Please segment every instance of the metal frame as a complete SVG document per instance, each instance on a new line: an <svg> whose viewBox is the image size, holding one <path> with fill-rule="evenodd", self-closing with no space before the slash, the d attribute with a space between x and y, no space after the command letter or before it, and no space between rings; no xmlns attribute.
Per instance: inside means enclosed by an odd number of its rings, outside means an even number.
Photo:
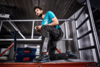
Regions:
<svg viewBox="0 0 100 67"><path fill-rule="evenodd" d="M16 41L41 41L43 39L16 39ZM0 41L14 41L14 39L0 39Z"/></svg>
<svg viewBox="0 0 100 67"><path fill-rule="evenodd" d="M88 0L86 0L88 10L90 18L91 26L93 30L93 34L95 41L96 50L97 54L98 62L100 62L100 58L99 45L100 45L98 37L96 31L97 33L96 29L93 17L91 8L90 1Z"/></svg>
<svg viewBox="0 0 100 67"><path fill-rule="evenodd" d="M79 29L89 18L88 16L76 29Z"/></svg>
<svg viewBox="0 0 100 67"><path fill-rule="evenodd" d="M77 35L76 24L75 25L76 21L74 20L73 19L72 24L73 35L73 39L75 46L76 50L76 54L78 57L79 59L80 57L79 52L79 48L78 44L79 44L77 39ZM74 18L77 18L75 16L74 14Z"/></svg>
<svg viewBox="0 0 100 67"><path fill-rule="evenodd" d="M25 37L15 25L9 21L9 22L16 31L18 31L18 32L21 36L23 39L27 39Z"/></svg>
<svg viewBox="0 0 100 67"><path fill-rule="evenodd" d="M16 39L17 31L15 31L14 34L14 51L16 51Z"/></svg>
<svg viewBox="0 0 100 67"><path fill-rule="evenodd" d="M97 48L95 46L91 46L91 47L79 48L79 50L84 50L88 49Z"/></svg>
<svg viewBox="0 0 100 67"><path fill-rule="evenodd" d="M69 39L70 37L70 33L69 26L69 22L67 21L63 22L65 23L65 29L66 35L66 39ZM71 46L70 48L71 44L71 40L68 40L68 50L72 52L71 50Z"/></svg>
<svg viewBox="0 0 100 67"><path fill-rule="evenodd" d="M68 22L65 21L65 29L66 35L66 39L69 38L68 35Z"/></svg>
<svg viewBox="0 0 100 67"><path fill-rule="evenodd" d="M84 6L78 15L75 19L76 20L79 18L82 13L86 8L86 6Z"/></svg>
<svg viewBox="0 0 100 67"><path fill-rule="evenodd" d="M34 20L32 23L32 28L31 39L33 39L34 31Z"/></svg>
<svg viewBox="0 0 100 67"><path fill-rule="evenodd" d="M16 22L21 22L32 21L42 21L42 19L30 19L26 20L0 20L1 21L6 22L10 21L13 22L11 21ZM71 21L68 19L58 19L58 21Z"/></svg>
<svg viewBox="0 0 100 67"><path fill-rule="evenodd" d="M92 14L91 6L89 0L86 0L86 6L83 7L83 9L80 12L76 18L75 21L77 21L77 19L79 19L80 16L85 9L88 9L89 16L86 19L84 19L84 21L78 27L76 27L76 31L78 30L79 28L81 28L81 27L84 23L86 23L86 21L89 19L90 20L90 27L91 27L91 30L88 30L89 31L79 37L73 39L76 40L76 44L80 44L78 43L78 40L80 40L82 38L92 33L93 39L94 40L94 46L86 47L85 48L78 48L78 51L81 51L81 50L95 49L96 52L97 62L100 62L100 52L99 52L99 45L100 45L99 40L98 40L97 31L96 31L95 23L94 23L93 15ZM74 24L73 24L75 26ZM78 34L78 33L76 32ZM75 29L74 30L75 30ZM74 31L75 32L75 31ZM77 36L77 35L76 36ZM75 36L74 36L75 37ZM79 46L79 45L78 46Z"/></svg>
<svg viewBox="0 0 100 67"><path fill-rule="evenodd" d="M77 38L78 40L82 38L91 33L92 33L92 30L89 31Z"/></svg>
<svg viewBox="0 0 100 67"><path fill-rule="evenodd" d="M33 39L34 35L34 25L35 21L43 21L40 19L35 19L31 20L27 19L29 20L0 20L0 21L5 22L9 22L13 28L17 31L18 31L18 32L21 36L23 39L15 39L18 41L41 41L41 38L35 39ZM32 27L31 38L30 39L26 39L25 37L20 31L14 23L15 22L29 22L32 21ZM65 19L58 19L58 21L64 21L65 23L66 24L69 22L67 21L71 21L73 20ZM14 41L14 39L0 39L0 41ZM66 30L66 36L68 36L67 32L68 33L69 33L68 29L68 25L66 25L65 24ZM71 38L67 37L64 39L60 39L63 40L74 40Z"/></svg>
<svg viewBox="0 0 100 67"><path fill-rule="evenodd" d="M18 41L41 41L43 39L15 39ZM0 39L0 41L14 41L14 39ZM67 40L74 40L71 38L67 39L61 39L62 41Z"/></svg>

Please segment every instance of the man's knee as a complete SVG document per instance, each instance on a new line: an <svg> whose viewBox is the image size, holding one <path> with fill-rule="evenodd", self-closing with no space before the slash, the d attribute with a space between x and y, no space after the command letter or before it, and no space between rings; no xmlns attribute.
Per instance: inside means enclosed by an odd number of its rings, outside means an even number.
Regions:
<svg viewBox="0 0 100 67"><path fill-rule="evenodd" d="M50 25L44 25L41 27L45 28L43 27L48 27Z"/></svg>
<svg viewBox="0 0 100 67"><path fill-rule="evenodd" d="M50 37L50 33L48 32L51 30L48 29L49 25L43 25L41 29L41 32L42 36L46 37Z"/></svg>
<svg viewBox="0 0 100 67"><path fill-rule="evenodd" d="M51 30L49 28L51 27L48 25L43 25L41 28L42 31L43 29L47 31Z"/></svg>

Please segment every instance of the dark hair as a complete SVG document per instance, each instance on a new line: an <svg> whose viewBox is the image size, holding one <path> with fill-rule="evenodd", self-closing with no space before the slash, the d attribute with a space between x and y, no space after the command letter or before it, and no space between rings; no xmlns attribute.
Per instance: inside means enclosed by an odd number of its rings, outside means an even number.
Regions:
<svg viewBox="0 0 100 67"><path fill-rule="evenodd" d="M41 7L37 6L35 8L34 6L34 11L35 13L35 9L40 8L38 9L43 10Z"/></svg>

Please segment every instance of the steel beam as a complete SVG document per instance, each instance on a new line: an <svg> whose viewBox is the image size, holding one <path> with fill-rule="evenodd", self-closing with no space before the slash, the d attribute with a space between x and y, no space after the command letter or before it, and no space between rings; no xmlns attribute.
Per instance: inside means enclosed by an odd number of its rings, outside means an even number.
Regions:
<svg viewBox="0 0 100 67"><path fill-rule="evenodd" d="M65 26L66 36L66 40L68 37L68 24L67 26L68 22L65 21Z"/></svg>
<svg viewBox="0 0 100 67"><path fill-rule="evenodd" d="M25 37L15 25L14 26L12 22L11 24L10 20L9 22L16 31L18 31L18 32L21 36L23 39L27 39Z"/></svg>
<svg viewBox="0 0 100 67"><path fill-rule="evenodd" d="M6 22L10 21L10 22L14 21L12 22L21 22L32 21L42 21L42 19L35 19L29 20L30 19L26 20L0 20L1 21ZM68 19L58 19L58 21L71 21Z"/></svg>
<svg viewBox="0 0 100 67"><path fill-rule="evenodd" d="M74 50L76 50L76 54L79 59L80 59L79 49L79 45L77 44L79 44L77 38L77 33L78 35L76 28L76 22L74 21L71 22L72 26L73 36L73 41L76 49ZM75 19L75 14L74 17Z"/></svg>
<svg viewBox="0 0 100 67"><path fill-rule="evenodd" d="M32 28L31 39L33 39L34 33L34 20L32 23Z"/></svg>
<svg viewBox="0 0 100 67"><path fill-rule="evenodd" d="M15 39L18 41L41 41L43 39ZM0 41L14 41L14 39L0 39ZM63 40L74 40L70 38L71 39L60 39Z"/></svg>
<svg viewBox="0 0 100 67"><path fill-rule="evenodd" d="M100 47L99 39L98 38L96 29L94 19L92 13L91 5L90 4L90 0L86 0L87 5L88 9L89 17L90 15L90 20L93 31L95 42L96 46L95 44L97 52L97 55L98 53L99 57L96 58L98 58L98 62L100 62L100 56L99 45Z"/></svg>

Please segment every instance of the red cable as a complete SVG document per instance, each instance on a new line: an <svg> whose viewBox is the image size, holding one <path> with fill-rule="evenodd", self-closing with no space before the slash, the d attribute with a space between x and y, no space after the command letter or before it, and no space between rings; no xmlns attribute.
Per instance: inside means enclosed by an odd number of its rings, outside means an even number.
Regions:
<svg viewBox="0 0 100 67"><path fill-rule="evenodd" d="M57 49L56 47L56 51L59 53L62 53Z"/></svg>

